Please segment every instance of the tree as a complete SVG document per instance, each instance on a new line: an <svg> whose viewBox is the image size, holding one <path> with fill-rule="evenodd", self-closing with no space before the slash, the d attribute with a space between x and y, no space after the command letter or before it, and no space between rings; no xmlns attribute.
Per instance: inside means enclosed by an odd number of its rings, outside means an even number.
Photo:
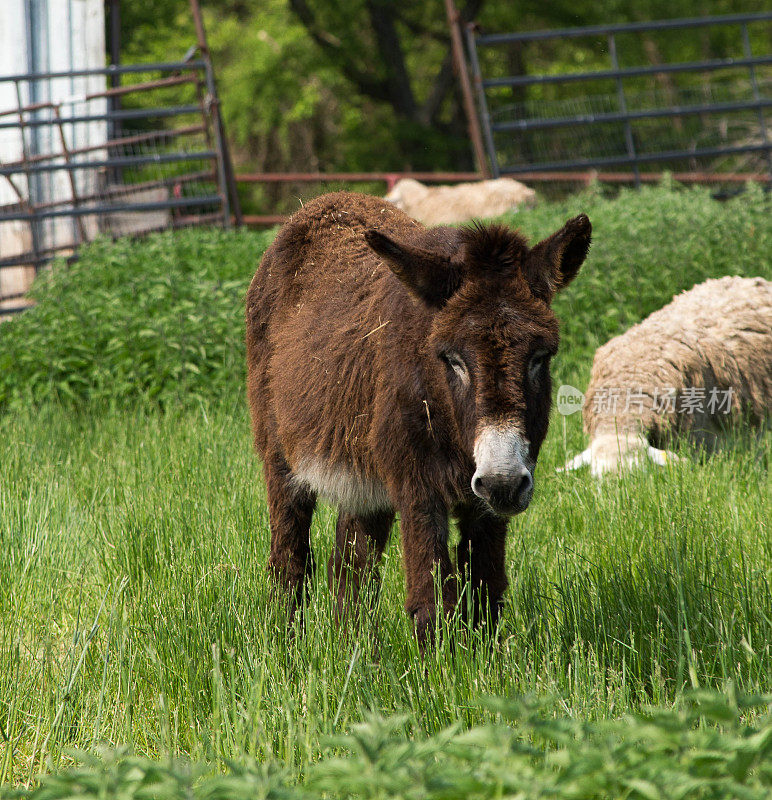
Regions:
<svg viewBox="0 0 772 800"><path fill-rule="evenodd" d="M453 73L443 0L202 0L226 126L238 167L271 171L447 169L467 170L473 165L459 93ZM465 19L477 19L487 31L511 31L764 9L764 0L660 0L455 0ZM195 38L187 0L133 0L123 3L122 24L125 61L162 60L180 57ZM603 41L596 45L561 39L548 45L486 53L486 70L518 74L534 69L557 70L608 64ZM581 92L583 87L535 87L508 95L507 102L523 103L538 99L550 99L557 92ZM658 58L656 45L632 39L619 53L631 62ZM721 53L724 44L717 36L705 34L706 39L694 42L695 56ZM686 52L682 36L671 43L676 52ZM301 187L289 187L292 205ZM273 194L270 205L275 209L279 195Z"/></svg>
<svg viewBox="0 0 772 800"><path fill-rule="evenodd" d="M374 100L389 103L397 116L425 126L442 125L441 112L443 103L454 85L448 33L442 4L414 4L408 7L388 0L362 0L344 5L328 0L289 0L290 6L313 39L358 91ZM463 21L475 19L485 0L467 0L460 13ZM406 48L420 48L423 56L419 59L408 57Z"/></svg>

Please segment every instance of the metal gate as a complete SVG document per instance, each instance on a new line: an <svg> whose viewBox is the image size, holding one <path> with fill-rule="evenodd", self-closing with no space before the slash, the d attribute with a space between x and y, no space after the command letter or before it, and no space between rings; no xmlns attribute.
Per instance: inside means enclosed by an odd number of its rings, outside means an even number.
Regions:
<svg viewBox="0 0 772 800"><path fill-rule="evenodd" d="M718 171L764 169L772 180L771 137L767 122L772 99L772 13L763 13L507 34L482 35L473 25L467 29L467 45L482 119L487 151L494 175L625 166L632 169L639 184L641 172L662 169ZM549 71L551 45L564 38L576 41L578 64L589 63L593 68L555 74ZM540 66L534 71L520 68L526 62Z"/></svg>
<svg viewBox="0 0 772 800"><path fill-rule="evenodd" d="M22 299L36 271L56 257L74 255L79 245L99 235L121 236L204 223L228 226L231 222L232 185L210 63L205 59L156 64L115 66L92 70L0 76L0 84L13 85L14 107L0 109L0 138L17 143L18 159L0 164L0 184L5 184L0 203L0 315L23 309ZM40 89L77 78L104 83L106 76L122 76L124 85L74 95L52 102L34 102L37 97L50 95Z"/></svg>

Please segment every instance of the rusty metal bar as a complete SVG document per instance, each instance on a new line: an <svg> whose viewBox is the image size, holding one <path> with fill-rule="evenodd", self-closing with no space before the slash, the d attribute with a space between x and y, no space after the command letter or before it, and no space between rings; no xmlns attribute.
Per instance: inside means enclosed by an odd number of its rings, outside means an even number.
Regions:
<svg viewBox="0 0 772 800"><path fill-rule="evenodd" d="M4 177L10 186L12 190L16 195L18 199L20 204L25 204L26 200L23 194L13 179L10 175L6 175L2 177Z"/></svg>
<svg viewBox="0 0 772 800"><path fill-rule="evenodd" d="M134 84L108 89L98 93L94 93L86 96L86 100L97 99L103 97L114 97L141 91L150 91L162 88L166 88L187 83L198 83L200 79L196 73L189 75L179 75L139 84Z"/></svg>
<svg viewBox="0 0 772 800"><path fill-rule="evenodd" d="M140 91L147 91L189 83L199 83L198 75L179 75L139 84L135 84L108 89L98 92L75 96L55 102L50 101L31 104L24 106L25 113L47 109L52 109L56 106L84 103L96 99L114 97ZM0 110L0 117L18 113L18 109Z"/></svg>
<svg viewBox="0 0 772 800"><path fill-rule="evenodd" d="M203 114L206 108L206 97L204 88L200 82L196 85L196 97ZM211 125L208 124L204 126L206 140L208 149L215 150L216 144L212 135Z"/></svg>
<svg viewBox="0 0 772 800"><path fill-rule="evenodd" d="M214 131L215 147L215 159L217 166L218 189L223 208L223 222L226 227L231 227L231 212L230 208L228 178L225 153L225 140L219 114L219 104L216 94L211 68L207 67L206 73L207 79L207 94L206 101L208 111L212 120L212 126ZM236 218L240 220L241 215L240 209ZM241 224L239 220L236 225Z"/></svg>
<svg viewBox="0 0 772 800"><path fill-rule="evenodd" d="M486 144L490 161L492 173L494 178L500 177L500 167L492 133L490 114L484 88L475 39L476 33L474 25L468 24L466 31L468 49L471 62L473 77L481 113Z"/></svg>
<svg viewBox="0 0 772 800"><path fill-rule="evenodd" d="M231 206L237 226L241 224L241 211L228 143L225 133L220 110L219 102L204 23L198 0L189 0L195 27L198 47L203 59L207 93L207 109L211 118L218 159L224 215L224 223L228 228L231 224Z"/></svg>
<svg viewBox="0 0 772 800"><path fill-rule="evenodd" d="M280 224L289 219L289 215L243 215L243 224L248 226L251 225L271 225Z"/></svg>
<svg viewBox="0 0 772 800"><path fill-rule="evenodd" d="M237 183L273 183L386 182L405 177L429 183L480 181L480 175L476 173L428 173L416 172L394 173L377 173L252 173L236 174ZM634 173L622 172L599 172L595 170L550 172L533 170L520 173L518 177L524 180L551 182L585 181L595 179L603 182L634 182ZM712 173L700 171L669 173L676 181L696 183L764 181L768 180L764 173ZM662 179L663 173L659 172L641 173L642 182L656 182Z"/></svg>
<svg viewBox="0 0 772 800"><path fill-rule="evenodd" d="M237 183L284 183L377 182L388 183L402 177L408 177L431 183L460 182L481 180L478 173L428 173L416 172L394 173L374 173L252 173L236 174ZM579 182L587 184L594 180L603 183L636 183L636 172L600 172L596 170L554 172L546 171L525 171L516 175L519 180L532 182L557 183ZM764 182L770 179L763 173L753 172L745 173L676 172L668 173L676 182L694 184ZM271 224L285 220L287 215L244 215L244 224ZM662 181L665 172L639 173L638 179L644 183L656 183Z"/></svg>
<svg viewBox="0 0 772 800"><path fill-rule="evenodd" d="M637 177L635 172L600 172L590 170L577 172L527 172L517 175L518 179L535 183L581 183L588 185L594 180L601 183L624 184L635 184L637 179L643 183L660 183L665 173L640 173ZM386 181L387 175L393 177L394 173L333 173L326 175L295 173L256 173L236 176L237 181L248 183L264 182L268 183L287 182L336 181ZM771 179L764 173L721 173L689 172L687 173L666 173L677 182L687 184L696 184L741 183L754 182L765 183ZM270 226L283 223L289 219L290 215L268 214L264 215L243 215L243 224L250 226ZM479 180L480 176L474 173L433 173L433 175L442 175L441 181L461 177ZM405 173L406 176L422 175L426 181L426 173Z"/></svg>
<svg viewBox="0 0 772 800"><path fill-rule="evenodd" d="M205 132L207 126L201 125L172 129L165 129L108 140L101 144L72 149L68 151L70 156L74 156L129 144L136 144L160 138L171 138ZM47 153L33 156L28 159L26 163L32 164L44 162L62 157L62 153ZM69 118L62 119L58 110L58 106L54 106L54 114L57 125L72 124ZM23 161L3 162L3 168L11 168L23 165Z"/></svg>
<svg viewBox="0 0 772 800"><path fill-rule="evenodd" d="M772 153L770 150L770 143L767 135L765 119L763 108L761 104L762 98L758 83L756 72L754 65L750 64L748 68L751 87L755 101L759 104L757 108L757 112L760 128L760 134L762 142L766 148L766 158L770 180L772 180ZM741 26L744 53L747 59L752 59L752 51L747 24L744 21Z"/></svg>
<svg viewBox="0 0 772 800"><path fill-rule="evenodd" d="M459 81L465 114L467 118L468 129L477 167L483 177L490 177L490 173L483 143L481 129L468 72L460 28L462 20L453 0L445 0L446 14L450 30L451 46L455 70Z"/></svg>
<svg viewBox="0 0 772 800"><path fill-rule="evenodd" d="M60 114L57 106L54 111L57 126L59 133L62 152L65 162L69 166L71 163L71 154L68 148ZM71 192L71 196L72 206L75 211L79 206L78 193L73 169L68 169L67 171ZM78 235L76 239L76 245L87 239L82 217L76 214L75 218Z"/></svg>
<svg viewBox="0 0 772 800"><path fill-rule="evenodd" d="M195 0L190 0L190 7L196 33L197 44L204 61L210 57L207 38L199 3Z"/></svg>
<svg viewBox="0 0 772 800"><path fill-rule="evenodd" d="M300 182L304 183L321 182L394 182L401 178L410 178L421 181L434 183L443 182L459 182L481 180L481 174L474 172L359 172L301 173L279 173L269 172L236 174L237 183L277 183Z"/></svg>

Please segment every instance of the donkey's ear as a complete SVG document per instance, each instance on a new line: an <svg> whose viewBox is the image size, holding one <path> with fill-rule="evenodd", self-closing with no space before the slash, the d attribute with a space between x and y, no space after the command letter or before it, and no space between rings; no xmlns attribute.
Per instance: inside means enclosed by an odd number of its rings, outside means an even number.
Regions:
<svg viewBox="0 0 772 800"><path fill-rule="evenodd" d="M385 262L398 279L415 295L432 307L438 308L443 306L461 284L463 275L461 266L454 263L447 254L397 241L374 229L367 229L364 235L368 244Z"/></svg>
<svg viewBox="0 0 772 800"><path fill-rule="evenodd" d="M550 304L555 293L571 282L578 272L587 255L590 245L592 228L589 218L582 214L571 219L558 231L532 248L523 267L524 273L533 293Z"/></svg>

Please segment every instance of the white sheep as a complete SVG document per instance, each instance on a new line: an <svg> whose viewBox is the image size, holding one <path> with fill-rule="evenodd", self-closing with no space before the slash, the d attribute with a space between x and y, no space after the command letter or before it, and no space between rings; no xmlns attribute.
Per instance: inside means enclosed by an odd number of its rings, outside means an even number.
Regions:
<svg viewBox="0 0 772 800"><path fill-rule="evenodd" d="M642 462L647 456L659 465L676 456L661 448L671 434L686 433L693 441L711 450L726 422L743 414L753 423L760 424L772 410L772 283L762 278L725 277L706 281L674 297L672 302L596 350L590 381L583 403L584 430L590 437L590 447L567 463L564 469L574 469L588 463L594 476Z"/></svg>
<svg viewBox="0 0 772 800"><path fill-rule="evenodd" d="M524 184L509 178L463 183L453 186L446 185L429 187L413 179L406 178L398 181L385 198L401 209L427 226L458 223L481 217L494 217L516 209L522 205L534 205L536 198L535 192Z"/></svg>

